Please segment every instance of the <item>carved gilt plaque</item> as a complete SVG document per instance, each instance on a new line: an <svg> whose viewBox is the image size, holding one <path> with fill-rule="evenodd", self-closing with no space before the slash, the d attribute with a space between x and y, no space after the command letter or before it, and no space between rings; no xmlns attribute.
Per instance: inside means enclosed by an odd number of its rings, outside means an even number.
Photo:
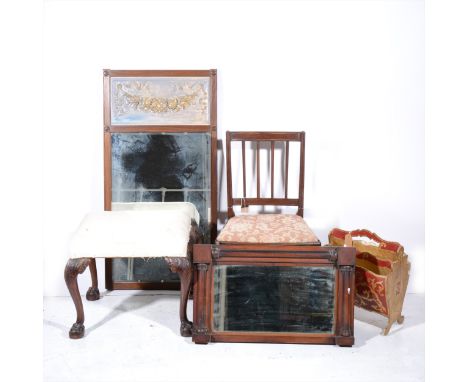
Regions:
<svg viewBox="0 0 468 382"><path fill-rule="evenodd" d="M112 77L111 82L111 124L116 125L208 125L210 121L209 99L210 83L210 77Z"/></svg>

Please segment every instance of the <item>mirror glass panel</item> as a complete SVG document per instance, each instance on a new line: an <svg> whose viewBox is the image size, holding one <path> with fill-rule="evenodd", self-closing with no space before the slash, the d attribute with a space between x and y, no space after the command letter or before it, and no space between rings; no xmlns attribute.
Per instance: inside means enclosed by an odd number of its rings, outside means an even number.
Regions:
<svg viewBox="0 0 468 382"><path fill-rule="evenodd" d="M159 202L190 202L194 204L200 215L200 228L204 237L204 242L209 242L210 202L210 139L210 133L112 133L112 203ZM113 259L113 281L179 282L177 274L172 274L162 259Z"/></svg>
<svg viewBox="0 0 468 382"><path fill-rule="evenodd" d="M319 333L334 333L335 285L335 268L328 266L267 266L245 265L214 265L214 287L213 330L219 331L272 332Z"/></svg>

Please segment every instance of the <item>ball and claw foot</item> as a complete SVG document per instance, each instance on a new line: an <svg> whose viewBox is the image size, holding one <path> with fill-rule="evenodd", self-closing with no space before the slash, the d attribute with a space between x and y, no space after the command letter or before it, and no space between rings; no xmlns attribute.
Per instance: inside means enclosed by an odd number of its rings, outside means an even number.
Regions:
<svg viewBox="0 0 468 382"><path fill-rule="evenodd" d="M69 338L74 339L79 339L83 337L85 328L83 324L75 323L74 323L71 328L69 332Z"/></svg>
<svg viewBox="0 0 468 382"><path fill-rule="evenodd" d="M192 335L192 329L193 325L192 322L188 321L184 322L181 322L180 329L180 333L182 337L191 337Z"/></svg>
<svg viewBox="0 0 468 382"><path fill-rule="evenodd" d="M404 316L400 316L397 320L397 323L401 325L402 324L403 324L405 318Z"/></svg>
<svg viewBox="0 0 468 382"><path fill-rule="evenodd" d="M100 299L100 293L98 288L89 287L89 288L86 294L86 299L89 301L95 301Z"/></svg>

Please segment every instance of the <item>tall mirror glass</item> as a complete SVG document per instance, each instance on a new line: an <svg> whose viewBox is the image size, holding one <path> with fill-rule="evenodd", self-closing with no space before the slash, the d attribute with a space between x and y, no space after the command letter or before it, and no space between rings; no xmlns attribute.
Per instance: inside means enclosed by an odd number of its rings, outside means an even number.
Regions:
<svg viewBox="0 0 468 382"><path fill-rule="evenodd" d="M122 209L122 203L149 202L190 202L194 204L200 215L200 228L207 243L209 239L211 181L210 176L211 146L209 133L112 133L111 141L112 169L112 205L119 204L119 209ZM162 259L113 259L113 281L171 282L178 282L178 274L172 274Z"/></svg>

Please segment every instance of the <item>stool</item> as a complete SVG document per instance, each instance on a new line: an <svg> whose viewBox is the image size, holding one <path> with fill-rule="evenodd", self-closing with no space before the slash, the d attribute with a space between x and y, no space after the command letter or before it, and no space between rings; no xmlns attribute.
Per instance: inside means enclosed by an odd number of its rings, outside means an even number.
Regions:
<svg viewBox="0 0 468 382"><path fill-rule="evenodd" d="M82 301L77 282L77 276L85 271L89 265L92 283L86 294L86 300L93 301L100 299L95 258L150 258L163 257L171 270L179 275L181 282L181 292L179 314L181 323L180 332L182 336L189 337L192 333L192 323L188 320L186 312L187 302L193 278L192 263L192 245L201 241L201 236L198 229L199 219L198 212L193 204L183 202L163 203L151 202L149 203L112 203L113 211L107 211L88 213L73 236L70 245L70 257L66 265L64 273L65 280L76 309L77 317L69 332L69 337L75 339L82 338L84 334L84 314Z"/></svg>

